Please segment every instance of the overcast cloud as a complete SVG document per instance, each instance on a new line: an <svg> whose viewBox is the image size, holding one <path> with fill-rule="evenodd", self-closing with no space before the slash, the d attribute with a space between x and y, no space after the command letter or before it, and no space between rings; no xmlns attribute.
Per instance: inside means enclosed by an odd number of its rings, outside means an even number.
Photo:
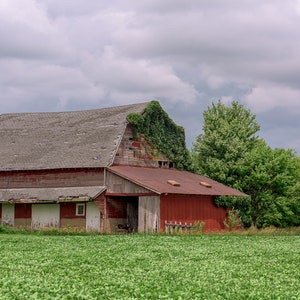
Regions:
<svg viewBox="0 0 300 300"><path fill-rule="evenodd" d="M291 148L300 153L300 0L208 0L194 1L172 0L107 1L91 0L0 0L0 113L42 111L80 110L149 101L156 98L177 124L185 128L189 149L202 129L203 121L202 112L220 98L226 105L235 99L250 109L261 126L260 136L264 138L271 147Z"/></svg>

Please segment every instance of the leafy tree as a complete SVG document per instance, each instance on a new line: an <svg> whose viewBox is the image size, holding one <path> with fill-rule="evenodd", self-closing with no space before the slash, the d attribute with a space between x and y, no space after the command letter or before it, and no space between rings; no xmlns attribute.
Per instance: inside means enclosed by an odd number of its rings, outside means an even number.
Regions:
<svg viewBox="0 0 300 300"><path fill-rule="evenodd" d="M203 133L198 136L192 150L193 162L198 172L230 186L234 186L237 180L237 169L247 152L251 151L255 145L258 138L254 135L261 128L255 120L255 116L251 114L250 110L245 109L242 105L237 102L233 101L231 107L227 107L219 101L217 104L212 103L212 107L204 112L204 120Z"/></svg>
<svg viewBox="0 0 300 300"><path fill-rule="evenodd" d="M299 224L300 202L299 159L292 150L272 149L261 139L255 135L260 128L255 119L255 115L236 102L232 102L231 106L227 107L218 100L218 104L213 103L211 108L204 112L204 120L203 133L198 136L192 150L193 160L198 172L244 192L250 197L220 197L216 199L216 204L226 207L233 207L238 211L245 226L253 225L258 227L275 226L285 227Z"/></svg>
<svg viewBox="0 0 300 300"><path fill-rule="evenodd" d="M293 150L277 149L272 150L262 139L253 150L245 156L243 163L239 168L239 172L240 179L238 183L241 190L250 195L250 206L249 211L252 224L258 227L276 226L285 227L295 225L299 225L300 205L299 182L297 182L298 175L297 158Z"/></svg>

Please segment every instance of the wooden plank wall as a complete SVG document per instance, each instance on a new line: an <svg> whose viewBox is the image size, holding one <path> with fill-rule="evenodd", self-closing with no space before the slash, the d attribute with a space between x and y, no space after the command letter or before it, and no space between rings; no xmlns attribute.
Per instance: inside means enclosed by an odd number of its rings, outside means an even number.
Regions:
<svg viewBox="0 0 300 300"><path fill-rule="evenodd" d="M226 210L222 207L216 207L213 202L213 196L198 195L170 195L162 195L161 198L160 212L161 214L160 227L162 232L164 229L164 222L175 222L184 224L185 222L194 224L196 222L205 222L204 231L220 230L225 228L223 223L226 217Z"/></svg>
<svg viewBox="0 0 300 300"><path fill-rule="evenodd" d="M107 193L121 193L123 194L128 193L126 194L150 193L150 191L127 180L121 177L110 172L107 172L106 179L106 184L108 188Z"/></svg>
<svg viewBox="0 0 300 300"><path fill-rule="evenodd" d="M14 225L16 227L25 227L30 228L32 219L31 220L32 214L32 205L30 204L23 204L19 203L21 204L15 204L14 207L15 211L14 218L15 216Z"/></svg>
<svg viewBox="0 0 300 300"><path fill-rule="evenodd" d="M159 231L160 209L160 196L141 196L143 197L139 197L139 201L138 222L138 231L141 232L146 233L150 233Z"/></svg>
<svg viewBox="0 0 300 300"><path fill-rule="evenodd" d="M66 228L68 227L80 229L85 229L86 225L86 214L84 216L76 216L76 203L61 203L60 206L60 228ZM86 205L86 202L82 204ZM86 210L85 209L85 214L86 212Z"/></svg>
<svg viewBox="0 0 300 300"><path fill-rule="evenodd" d="M100 186L104 184L104 173L102 168L97 169L85 169L63 170L47 170L25 171L14 171L0 172L0 188L4 189L11 188L24 188L47 187L62 187L69 186L67 187L88 186Z"/></svg>

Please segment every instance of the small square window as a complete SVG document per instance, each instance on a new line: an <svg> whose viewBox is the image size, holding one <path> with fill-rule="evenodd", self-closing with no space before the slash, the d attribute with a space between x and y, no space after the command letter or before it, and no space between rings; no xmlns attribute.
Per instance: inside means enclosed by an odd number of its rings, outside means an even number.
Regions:
<svg viewBox="0 0 300 300"><path fill-rule="evenodd" d="M77 204L76 205L76 216L84 216L85 214L85 204L79 203Z"/></svg>

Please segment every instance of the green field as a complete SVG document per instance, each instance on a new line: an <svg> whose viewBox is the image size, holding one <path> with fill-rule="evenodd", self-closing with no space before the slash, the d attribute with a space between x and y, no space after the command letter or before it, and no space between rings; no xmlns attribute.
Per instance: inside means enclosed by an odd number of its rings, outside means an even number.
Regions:
<svg viewBox="0 0 300 300"><path fill-rule="evenodd" d="M228 235L176 236L142 235L105 235L83 236L48 236L29 234L0 234L0 299L197 299L300 299L300 236L262 236Z"/></svg>

